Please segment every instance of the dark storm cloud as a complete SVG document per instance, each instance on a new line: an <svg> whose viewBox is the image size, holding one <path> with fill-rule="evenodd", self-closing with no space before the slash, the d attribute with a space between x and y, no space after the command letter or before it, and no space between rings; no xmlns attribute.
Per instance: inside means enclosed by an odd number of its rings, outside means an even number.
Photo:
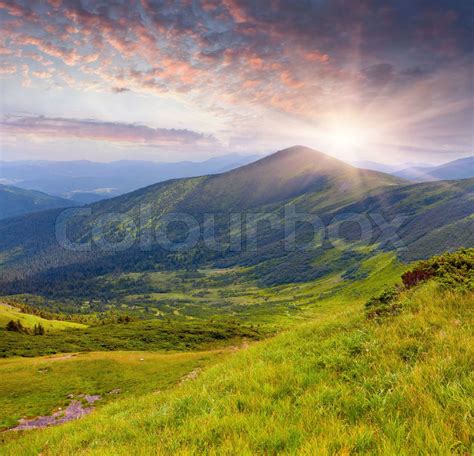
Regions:
<svg viewBox="0 0 474 456"><path fill-rule="evenodd" d="M380 64L375 64L363 69L362 72L365 77L370 84L377 86L384 85L390 82L394 77L394 68L392 64L386 63L378 63Z"/></svg>

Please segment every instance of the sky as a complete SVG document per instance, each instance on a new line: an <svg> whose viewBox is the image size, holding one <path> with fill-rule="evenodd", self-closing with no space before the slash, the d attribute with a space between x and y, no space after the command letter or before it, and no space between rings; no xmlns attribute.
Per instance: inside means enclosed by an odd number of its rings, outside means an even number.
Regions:
<svg viewBox="0 0 474 456"><path fill-rule="evenodd" d="M111 161L121 159L141 159L163 161L200 160L228 153L253 154L273 152L295 144L303 144L348 161L369 160L387 163L417 162L437 164L473 154L474 108L474 2L465 0L125 0L0 0L0 69L1 85L0 114L0 160L42 159Z"/></svg>

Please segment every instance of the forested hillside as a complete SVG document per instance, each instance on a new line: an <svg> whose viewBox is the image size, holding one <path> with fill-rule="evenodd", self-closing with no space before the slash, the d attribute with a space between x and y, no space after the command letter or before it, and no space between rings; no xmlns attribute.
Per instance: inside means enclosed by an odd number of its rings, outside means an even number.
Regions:
<svg viewBox="0 0 474 456"><path fill-rule="evenodd" d="M158 267L165 270L213 265L218 267L243 266L252 268L247 272L267 285L314 279L332 272L348 270L377 250L395 250L401 259L408 260L423 258L444 250L472 244L473 238L471 219L474 209L473 199L474 179L410 185L389 175L355 168L311 149L298 146L277 153L247 166L219 175L167 181L109 200L93 204L87 208L90 215L73 217L66 223L69 241L90 246L90 250L82 252L67 250L58 243L56 222L62 211L49 211L0 223L0 246L5 290L35 291L35 283L65 282L71 277L80 278L93 277L115 271L146 271ZM178 244L190 234L178 223L166 225L166 215L177 213L197 224L198 235L195 242L181 251L170 250L163 246L157 234L165 225L168 239ZM237 250L229 242L231 214L237 214L243 233ZM213 241L217 241L217 250L202 240L206 218L212 216ZM132 240L124 249L103 248L111 239L122 240L128 237ZM118 220L99 224L102 230L91 239L94 226L110 214L121 214ZM307 218L293 224L284 216L289 208L298 214L302 213ZM294 232L295 248L285 249L285 241L288 237L288 225ZM316 237L307 221L308 215L318 220ZM270 214L277 216L277 224L273 223ZM143 246L143 234L148 242Z"/></svg>
<svg viewBox="0 0 474 456"><path fill-rule="evenodd" d="M4 185L0 184L0 219L4 219L10 217L20 216L26 214L43 211L48 209L69 207L76 206L76 203L69 201L65 199L48 195L39 191L25 190L17 187Z"/></svg>

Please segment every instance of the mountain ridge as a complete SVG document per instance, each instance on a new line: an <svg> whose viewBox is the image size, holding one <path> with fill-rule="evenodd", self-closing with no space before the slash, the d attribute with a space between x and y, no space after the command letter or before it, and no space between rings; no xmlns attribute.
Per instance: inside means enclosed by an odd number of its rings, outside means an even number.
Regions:
<svg viewBox="0 0 474 456"><path fill-rule="evenodd" d="M202 225L207 215L214 216L216 236L219 241L224 240L229 229L229 216L235 214L246 219L248 214L254 215L273 214L280 217L291 204L304 213L320 216L328 224L333 219L349 213L358 214L376 226L369 214L374 213L388 223L398 215L405 217L417 229L415 238L408 230L403 231L404 240L412 244L425 237L430 229L430 216L432 208L442 207L443 211L437 213L439 230L450 230L449 226L456 222L458 231L470 213L468 196L472 189L471 180L452 183L411 184L402 179L374 171L361 170L322 153L303 146L297 146L281 150L251 164L221 174L168 180L145 187L133 192L86 206L90 212L89 216L76 218L67 231L74 242L86 242L91 239L92 227L113 213L155 233L163 224L163 215L184 214ZM55 210L0 223L0 252L2 256L2 268L12 274L37 274L49 270L57 274L66 274L65 266L73 268L76 274L105 272L112 269L193 267L215 261L224 266L240 264L255 266L262 280L297 280L294 275L299 274L300 278L313 277L337 266L341 252L337 253L334 265L316 266L332 247L326 243L312 253L285 252L281 243L286 235L284 230L267 227L262 230L258 254L245 250L238 252L229 251L227 246L222 252L214 252L201 242L184 252L166 251L154 237L145 252L136 241L128 250L121 252L102 251L99 247L101 239L116 239L127 235L127 227L122 223L103 226L101 236L91 244L92 251L74 252L62 250L55 236L55 222L61 211ZM377 245L376 229L373 233L372 249L394 247ZM433 249L425 246L417 251L419 256L429 255ZM178 239L183 230L173 227L171 234L172 239ZM467 210L451 211L460 204L464 204ZM292 271L291 275L285 273L284 265ZM143 219L143 208L150 210ZM457 242L465 240L466 235L461 235ZM443 241L437 238L438 245L443 245Z"/></svg>
<svg viewBox="0 0 474 456"><path fill-rule="evenodd" d="M14 217L49 209L70 207L76 205L75 203L65 199L49 195L43 192L22 189L14 186L0 184L0 219L5 219L10 217Z"/></svg>
<svg viewBox="0 0 474 456"><path fill-rule="evenodd" d="M195 176L218 173L240 166L259 158L255 155L228 154L199 162L195 161L169 162L155 162L140 160L122 160L106 163L84 160L68 161L36 161L0 162L0 182L30 190L42 191L51 195L73 200L82 203L88 203L130 192L148 185L174 178ZM107 194L102 193L103 188L110 189Z"/></svg>
<svg viewBox="0 0 474 456"><path fill-rule="evenodd" d="M458 159L436 166L409 167L392 173L391 174L417 182L424 182L442 180L467 179L473 177L474 177L474 156L471 156Z"/></svg>

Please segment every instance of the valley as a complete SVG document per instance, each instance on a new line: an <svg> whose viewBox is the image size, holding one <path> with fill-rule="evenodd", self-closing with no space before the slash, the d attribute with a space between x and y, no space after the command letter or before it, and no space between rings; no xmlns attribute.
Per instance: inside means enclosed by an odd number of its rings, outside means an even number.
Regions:
<svg viewBox="0 0 474 456"><path fill-rule="evenodd" d="M189 453L204 452L210 447L223 454L229 454L237 447L243 453L315 452L403 452L406 447L431 452L448 447L453 454L463 454L468 450L472 436L469 421L473 337L471 329L474 305L473 282L473 253L472 249L451 256L439 257L411 268L411 275L403 274L404 289L400 277L406 266L397 268L389 258L365 278L331 294L331 284L302 321L289 325L283 332L259 342L241 344L215 350L181 353L105 351L24 359L16 357L0 361L0 370L10 393L2 399L2 409L9 411L7 425L21 415L34 416L65 406L72 395L97 394L102 398L89 416L61 426L33 431L1 433L4 454L68 454L72 452L106 454L128 454L139 451L144 454L167 452ZM410 282L416 271L434 267L435 275L414 285ZM384 291L396 285L390 295Z"/></svg>
<svg viewBox="0 0 474 456"><path fill-rule="evenodd" d="M461 0L192 0L0 0L0 456L474 456L474 99L473 74L474 1Z"/></svg>
<svg viewBox="0 0 474 456"><path fill-rule="evenodd" d="M193 454L211 451L229 455L236 446L242 454L314 453L333 454L367 453L402 454L406 447L429 451L450 448L456 454L464 454L472 441L468 423L474 271L472 221L473 179L414 184L383 173L360 170L307 147L295 146L243 167L220 174L167 181L131 193L78 208L85 213L62 222L62 208L0 220L0 374L4 384L0 395L2 452L6 454L134 454ZM428 378L437 379L430 390L425 388ZM66 234L66 244L57 230ZM66 247L86 245L86 249Z"/></svg>

